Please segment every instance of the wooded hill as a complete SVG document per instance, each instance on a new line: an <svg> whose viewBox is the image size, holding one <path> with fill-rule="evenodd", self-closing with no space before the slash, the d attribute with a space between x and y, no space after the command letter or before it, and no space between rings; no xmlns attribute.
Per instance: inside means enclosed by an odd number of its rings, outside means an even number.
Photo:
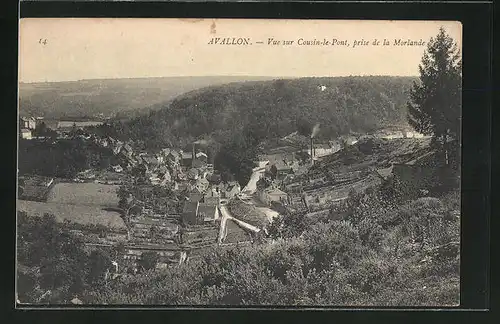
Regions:
<svg viewBox="0 0 500 324"><path fill-rule="evenodd" d="M393 77L371 76L363 77L305 78L235 83L209 87L192 91L175 98L172 102L164 104L163 108L137 118L119 127L119 132L132 138L145 140L150 147L161 146L208 137L220 143L224 143L238 135L246 137L250 134L259 140L281 137L297 130L307 133L316 123L320 123L319 137L329 138L353 132L363 133L387 126L406 125L407 114L406 105L408 98L407 94L415 77Z"/></svg>
<svg viewBox="0 0 500 324"><path fill-rule="evenodd" d="M157 104L163 104L184 93L199 88L217 84L248 80L268 80L270 77L226 76L211 76L207 77L170 77L148 78L98 79L94 79L74 81L37 83L19 83L19 94L20 98L19 109L20 114L26 116L42 116L46 118L91 117L98 114L102 114L107 117L112 116L127 118L133 117L150 109L155 109Z"/></svg>

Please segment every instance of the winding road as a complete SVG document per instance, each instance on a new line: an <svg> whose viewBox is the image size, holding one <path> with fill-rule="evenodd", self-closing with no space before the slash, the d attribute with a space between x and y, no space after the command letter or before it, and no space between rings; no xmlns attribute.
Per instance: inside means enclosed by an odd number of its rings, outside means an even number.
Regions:
<svg viewBox="0 0 500 324"><path fill-rule="evenodd" d="M276 217L279 216L279 213L267 207L263 206L253 196L257 190L257 183L264 174L267 161L260 161L259 166L253 169L253 172L247 184L240 193L236 197L245 204L252 205L265 214L270 222ZM226 205L220 205L219 208L221 215L220 227L219 228L218 243L222 245L227 235L227 230L226 223L228 219L231 219L241 227L247 230L257 233L261 231L261 229L257 227L242 221L232 216Z"/></svg>

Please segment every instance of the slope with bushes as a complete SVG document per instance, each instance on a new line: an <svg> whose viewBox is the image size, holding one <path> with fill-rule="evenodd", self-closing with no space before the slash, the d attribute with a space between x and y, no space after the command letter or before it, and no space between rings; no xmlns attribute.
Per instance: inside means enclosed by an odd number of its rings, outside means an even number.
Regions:
<svg viewBox="0 0 500 324"><path fill-rule="evenodd" d="M272 224L280 228L274 232L276 243L224 249L216 249L197 260L171 269L154 271L132 278L125 278L104 289L90 292L88 299L95 303L118 303L184 305L266 305L343 306L430 306L457 305L459 301L459 220L453 215L459 203L458 196L451 193L439 199L429 197L407 202L401 206L390 206L377 195L362 196L355 198L348 218L344 220L326 221L314 223L277 220Z"/></svg>

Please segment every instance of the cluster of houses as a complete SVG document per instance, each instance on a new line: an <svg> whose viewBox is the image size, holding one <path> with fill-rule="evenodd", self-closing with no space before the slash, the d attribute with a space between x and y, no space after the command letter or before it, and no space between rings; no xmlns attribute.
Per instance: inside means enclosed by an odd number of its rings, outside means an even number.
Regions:
<svg viewBox="0 0 500 324"><path fill-rule="evenodd" d="M131 260L138 260L141 251L148 252L150 246L161 255L165 254L165 258L160 258L159 267L178 262L180 257L190 253L189 251L217 244L218 228L218 222L221 216L219 206L236 196L242 190L237 182L223 182L221 176L214 172L214 166L209 163L207 154L193 146L191 152L185 152L181 149L175 148L165 148L153 153L149 152L144 152L134 149L133 143L124 143L108 137L95 140L100 146L111 148L119 163L111 166L112 171L118 173L126 173L133 177L143 178L146 182L139 185L151 188L155 186L163 186L177 192L183 192L187 200L172 202L170 208L160 209L170 204L165 202L155 203L158 197L140 206L140 214L132 218L130 224L130 248L127 257ZM181 204L180 214L175 209Z"/></svg>
<svg viewBox="0 0 500 324"><path fill-rule="evenodd" d="M32 139L34 136L33 132L41 123L45 123L47 127L49 127L54 130L58 132L60 137L64 137L64 133L66 133L74 128L81 129L91 126L97 126L103 124L102 120L71 121L45 120L45 117L22 116L19 119L19 134L20 138L25 139Z"/></svg>
<svg viewBox="0 0 500 324"><path fill-rule="evenodd" d="M351 192L363 193L370 188L378 187L391 176L395 176L409 186L421 189L431 187L435 178L434 171L421 165L415 165L416 160L427 157L430 153L425 149L398 156L383 165L375 161L367 162L360 161L352 166L336 167L325 160L317 168L311 169L310 166L323 159L315 159L306 166L305 172L300 169L301 165L292 149L286 151L282 147L280 153L272 152L264 156L266 160L266 173L274 171L276 175L274 180L270 181L271 185L259 192L259 197L262 202L272 207L273 203L278 203L290 210L301 211L311 215L323 211L328 211L331 207L345 204ZM399 133L382 133L373 137L387 139L410 138L423 138L418 134L400 131ZM323 152L317 149L322 156L330 156L340 150L332 144ZM355 145L359 139L349 138L341 138L342 145ZM315 157L315 148L316 144L311 144L309 157ZM359 138L360 143L364 143L365 139Z"/></svg>
<svg viewBox="0 0 500 324"><path fill-rule="evenodd" d="M218 176L211 175L208 180L208 187L203 190L196 187L189 192L188 199L185 203L182 213L182 220L185 225L200 225L210 223L214 224L220 217L218 209L221 203L223 203L233 198L240 193L241 188L238 182L233 182L223 183Z"/></svg>

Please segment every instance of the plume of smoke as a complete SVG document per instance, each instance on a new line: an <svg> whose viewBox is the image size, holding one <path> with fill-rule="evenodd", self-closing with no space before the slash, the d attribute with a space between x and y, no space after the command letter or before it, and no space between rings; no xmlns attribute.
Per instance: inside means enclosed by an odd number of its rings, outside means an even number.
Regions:
<svg viewBox="0 0 500 324"><path fill-rule="evenodd" d="M316 124L315 124L311 132L311 136L309 137L314 138L318 133L320 128L320 124L318 123Z"/></svg>

